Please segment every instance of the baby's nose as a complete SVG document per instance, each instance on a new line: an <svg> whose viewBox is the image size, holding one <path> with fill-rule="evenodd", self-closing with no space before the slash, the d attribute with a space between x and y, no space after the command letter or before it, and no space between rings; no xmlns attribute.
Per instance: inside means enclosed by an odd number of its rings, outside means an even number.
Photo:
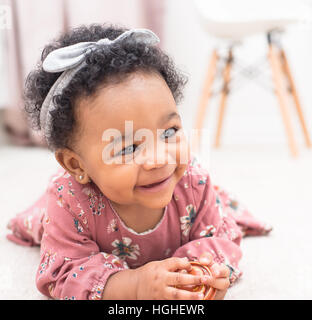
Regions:
<svg viewBox="0 0 312 320"><path fill-rule="evenodd" d="M142 165L145 170L150 170L156 168L160 168L166 165L168 162L167 156L158 154L153 154L155 155L148 154L150 155L146 157L145 160Z"/></svg>
<svg viewBox="0 0 312 320"><path fill-rule="evenodd" d="M150 148L145 154L145 156L142 165L145 170L150 170L156 168L160 168L168 164L168 150L165 148L157 148L155 145L155 148Z"/></svg>

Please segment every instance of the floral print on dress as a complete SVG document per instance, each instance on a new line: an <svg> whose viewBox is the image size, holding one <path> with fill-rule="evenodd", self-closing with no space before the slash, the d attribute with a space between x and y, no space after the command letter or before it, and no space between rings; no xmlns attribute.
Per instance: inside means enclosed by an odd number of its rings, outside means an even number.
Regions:
<svg viewBox="0 0 312 320"><path fill-rule="evenodd" d="M116 267L115 268L122 270L123 269L128 269L128 266L126 262L122 260L118 257L114 257L112 260L112 264Z"/></svg>
<svg viewBox="0 0 312 320"><path fill-rule="evenodd" d="M217 257L214 258L215 261L220 264L224 264L230 269L230 273L229 277L230 283L231 284L238 278L239 278L242 272L233 265L235 264L231 264L228 258L220 251L217 252Z"/></svg>
<svg viewBox="0 0 312 320"><path fill-rule="evenodd" d="M180 216L181 228L183 235L187 237L193 224L195 220L196 215L196 211L193 204L190 204L186 206L186 210L188 214L188 215L181 217Z"/></svg>
<svg viewBox="0 0 312 320"><path fill-rule="evenodd" d="M84 229L83 228L79 221L79 220L74 218L74 224L78 232L78 233L82 233Z"/></svg>
<svg viewBox="0 0 312 320"><path fill-rule="evenodd" d="M204 177L204 176L200 178L198 182L199 186L200 185L206 184L207 178L208 177Z"/></svg>
<svg viewBox="0 0 312 320"><path fill-rule="evenodd" d="M95 195L96 197L96 193L93 188L89 187L85 187L82 189L82 193L83 193L87 195L89 199L94 197Z"/></svg>
<svg viewBox="0 0 312 320"><path fill-rule="evenodd" d="M89 203L89 208L90 208L93 215L97 215L99 216L103 213L106 206L104 202L105 201L105 197L102 195L98 195L93 188L89 187L85 187L82 191L84 194L88 195Z"/></svg>
<svg viewBox="0 0 312 320"><path fill-rule="evenodd" d="M109 234L113 232L117 232L118 230L117 219L112 219L107 227L107 233Z"/></svg>
<svg viewBox="0 0 312 320"><path fill-rule="evenodd" d="M200 232L200 236L203 237L212 237L216 231L216 229L213 225L210 225L206 226L206 228Z"/></svg>
<svg viewBox="0 0 312 320"><path fill-rule="evenodd" d="M231 240L232 242L240 237L241 237L241 230L236 227L238 226L229 224L224 220L223 220L218 229L218 237Z"/></svg>
<svg viewBox="0 0 312 320"><path fill-rule="evenodd" d="M238 208L238 201L234 199L230 199L229 203L228 204L233 210L237 210Z"/></svg>
<svg viewBox="0 0 312 320"><path fill-rule="evenodd" d="M66 296L62 299L60 300L76 300L76 297L75 296L71 296L71 297Z"/></svg>
<svg viewBox="0 0 312 320"><path fill-rule="evenodd" d="M88 220L85 214L85 212L81 207L80 203L78 203L77 206L79 208L80 212L78 213L78 217L81 218L82 221L84 225L88 228Z"/></svg>
<svg viewBox="0 0 312 320"><path fill-rule="evenodd" d="M215 205L218 209L218 213L219 211L220 218L223 218L227 216L226 212L223 209L221 200L219 196L217 194L216 196L216 203Z"/></svg>
<svg viewBox="0 0 312 320"><path fill-rule="evenodd" d="M26 216L24 219L24 226L26 230L26 231L29 235L33 236L33 218L36 216L41 215L43 218L46 210L44 208L34 207L30 215ZM42 220L41 218L41 220L40 223Z"/></svg>
<svg viewBox="0 0 312 320"><path fill-rule="evenodd" d="M63 206L64 208L64 203L62 194L61 194L57 196L59 197L58 198L57 202L58 206L62 208Z"/></svg>
<svg viewBox="0 0 312 320"><path fill-rule="evenodd" d="M55 262L56 258L56 253L46 252L45 253L42 260L43 260L39 266L38 270L39 276L39 277L43 275L51 265Z"/></svg>
<svg viewBox="0 0 312 320"><path fill-rule="evenodd" d="M111 252L115 255L124 260L125 259L127 258L135 260L138 258L136 257L140 255L140 250L139 245L135 244L131 244L133 240L127 237L122 237L122 240L117 239L112 242L112 246L116 248Z"/></svg>
<svg viewBox="0 0 312 320"><path fill-rule="evenodd" d="M105 252L101 252L101 253L106 260L110 260L112 262L109 265L112 267L116 267L118 269L128 269L128 266L126 262L113 254L109 254Z"/></svg>
<svg viewBox="0 0 312 320"><path fill-rule="evenodd" d="M28 234L32 235L32 221L33 217L34 216L30 215L26 217L25 217L24 221L24 225Z"/></svg>
<svg viewBox="0 0 312 320"><path fill-rule="evenodd" d="M92 212L95 216L96 215L100 216L104 210L105 206L104 199L105 198L101 197L100 196L97 208L92 207L94 208L92 208Z"/></svg>
<svg viewBox="0 0 312 320"><path fill-rule="evenodd" d="M104 284L100 283L97 284L92 287L89 299L92 300L102 300L102 296L104 288Z"/></svg>
<svg viewBox="0 0 312 320"><path fill-rule="evenodd" d="M42 220L45 224L49 224L50 222L50 218L48 214L46 212L43 217L43 220Z"/></svg>
<svg viewBox="0 0 312 320"><path fill-rule="evenodd" d="M72 195L70 196L75 196L74 190L73 189L69 189L68 192L68 194Z"/></svg>

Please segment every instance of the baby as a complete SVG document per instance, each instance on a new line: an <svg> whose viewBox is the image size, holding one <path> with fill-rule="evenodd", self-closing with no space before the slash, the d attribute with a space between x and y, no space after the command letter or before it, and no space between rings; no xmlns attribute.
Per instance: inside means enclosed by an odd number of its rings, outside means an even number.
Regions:
<svg viewBox="0 0 312 320"><path fill-rule="evenodd" d="M41 129L60 166L59 170L52 176L45 192L33 205L10 221L9 228L13 231L7 238L23 245L41 245L41 259L36 276L37 287L45 295L57 299L203 299L202 293L185 290L187 285L206 284L218 290L214 299L223 299L229 286L242 274L237 265L242 255L239 245L243 234L267 234L271 228L253 218L246 208L225 191L213 185L207 172L192 154L184 134L177 104L181 100L186 78L178 71L170 58L157 47L158 39L154 33L145 29L128 30L114 26L93 24L76 28L63 35L44 48L40 64L27 78L25 91L26 109L36 129ZM193 259L212 269L212 276L200 276L188 274Z"/></svg>

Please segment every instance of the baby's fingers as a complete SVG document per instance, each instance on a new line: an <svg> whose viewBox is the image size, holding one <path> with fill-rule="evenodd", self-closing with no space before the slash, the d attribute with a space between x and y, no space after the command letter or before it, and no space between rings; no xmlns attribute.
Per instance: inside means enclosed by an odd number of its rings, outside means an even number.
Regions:
<svg viewBox="0 0 312 320"><path fill-rule="evenodd" d="M183 258L173 257L162 261L163 264L168 271L173 271L186 269L184 270L191 270L192 267L188 259L187 258Z"/></svg>
<svg viewBox="0 0 312 320"><path fill-rule="evenodd" d="M216 289L221 290L226 290L230 286L230 282L228 277L226 278L216 278L208 276L205 276L206 280L205 279L205 284L206 284Z"/></svg>
<svg viewBox="0 0 312 320"><path fill-rule="evenodd" d="M203 264L201 265L206 265L208 266L212 264L213 262L213 257L210 253L206 252L205 252L201 254L199 258L199 263Z"/></svg>
<svg viewBox="0 0 312 320"><path fill-rule="evenodd" d="M188 274L181 272L170 272L168 275L167 280L167 284L172 286L176 286L195 285L199 285L204 283L205 282L205 278L202 276L197 276Z"/></svg>
<svg viewBox="0 0 312 320"><path fill-rule="evenodd" d="M219 278L229 278L230 273L230 269L225 265L224 264L220 264L214 263L210 268L214 277Z"/></svg>
<svg viewBox="0 0 312 320"><path fill-rule="evenodd" d="M165 299L170 300L202 300L204 297L202 293L194 292L189 291L180 289L173 287L168 286L165 291Z"/></svg>

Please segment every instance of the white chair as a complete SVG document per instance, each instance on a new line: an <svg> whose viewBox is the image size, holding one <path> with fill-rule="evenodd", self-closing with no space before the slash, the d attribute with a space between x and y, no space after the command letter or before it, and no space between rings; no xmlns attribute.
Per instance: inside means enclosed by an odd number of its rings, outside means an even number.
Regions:
<svg viewBox="0 0 312 320"><path fill-rule="evenodd" d="M240 0L220 0L216 1L202 0L194 0L201 24L203 28L209 35L225 45L226 49L226 60L224 68L222 71L223 78L216 135L215 140L215 147L220 146L221 133L226 105L227 97L230 91L231 73L233 63L235 59L233 50L234 46L250 36L261 33L267 36L268 48L268 59L270 64L275 91L277 96L283 121L285 126L288 141L291 153L294 157L298 155L298 149L295 141L289 113L287 106L285 81L288 83L288 88L294 100L307 147L311 147L311 142L301 107L296 88L289 66L286 56L281 44L278 40L277 35L289 25L300 21L300 17L302 17L302 7L298 6L298 1L262 0L263 1ZM203 126L208 101L212 93L212 87L216 77L217 69L217 63L220 58L219 51L221 50L216 47L213 51L210 59L198 108L196 117L195 128L198 129L198 134L193 142L193 146L195 150L199 148L201 130Z"/></svg>

